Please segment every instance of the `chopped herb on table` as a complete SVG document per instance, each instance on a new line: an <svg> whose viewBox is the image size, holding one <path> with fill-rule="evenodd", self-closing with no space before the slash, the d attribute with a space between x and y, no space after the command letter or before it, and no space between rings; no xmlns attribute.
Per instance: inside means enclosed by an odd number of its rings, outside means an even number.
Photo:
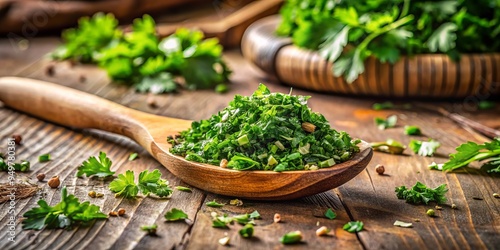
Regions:
<svg viewBox="0 0 500 250"><path fill-rule="evenodd" d="M433 189L428 187L424 184L418 181L410 190L405 186L396 187L395 191L398 199L405 199L407 203L418 204L424 203L427 204L433 201L439 204L445 203L447 200L445 195L448 190L446 184L443 184Z"/></svg>
<svg viewBox="0 0 500 250"><path fill-rule="evenodd" d="M61 191L61 202L53 206L49 206L45 200L39 200L38 203L39 207L35 207L23 214L24 220L22 221L23 229L31 229L40 230L45 227L51 229L72 227L81 224L85 224L97 219L106 219L108 216L100 211L100 207L89 203L88 201L80 203L78 198L73 195L68 195L66 187L63 187Z"/></svg>
<svg viewBox="0 0 500 250"><path fill-rule="evenodd" d="M129 155L128 161L133 161L139 157L138 153L134 153L136 152L132 153Z"/></svg>
<svg viewBox="0 0 500 250"><path fill-rule="evenodd" d="M212 227L217 228L228 228L228 224L232 224L234 222L238 223L242 225L250 224L254 224L254 220L260 218L260 215L256 209L255 211L249 214L242 214L229 217L226 213L221 216L217 216L217 213L213 214Z"/></svg>
<svg viewBox="0 0 500 250"><path fill-rule="evenodd" d="M420 128L416 126L412 126L408 125L404 127L404 133L407 135L421 135L422 133Z"/></svg>
<svg viewBox="0 0 500 250"><path fill-rule="evenodd" d="M220 166L221 160L228 161L226 167L230 169L241 170L273 170L278 172L293 170L299 170L330 167L337 163L349 160L359 149L356 145L360 140L354 140L346 133L333 130L323 115L311 111L307 104L308 97L277 93L271 93L265 85L261 84L251 97L236 95L226 108L207 120L193 122L191 128L182 132L179 137L167 139L173 146L170 152L184 157L188 160Z"/></svg>
<svg viewBox="0 0 500 250"><path fill-rule="evenodd" d="M78 167L77 177L81 177L85 174L88 178L89 177L93 175L100 177L104 177L111 176L116 172L111 171L110 168L112 164L112 161L108 158L104 152L100 152L99 155L99 159L93 156L89 157L88 161L84 161L80 167Z"/></svg>
<svg viewBox="0 0 500 250"><path fill-rule="evenodd" d="M239 230L239 233L242 237L247 238L251 238L253 236L254 230L253 224L249 223L250 224L246 224L243 228Z"/></svg>
<svg viewBox="0 0 500 250"><path fill-rule="evenodd" d="M210 207L219 207L217 208L222 207L226 204L219 203L214 200L212 201L206 202L206 205Z"/></svg>
<svg viewBox="0 0 500 250"><path fill-rule="evenodd" d="M22 160L20 163L16 163L12 164L12 170L15 171L26 172L30 170L30 162L25 160ZM2 157L2 155L0 155L0 170L2 171L6 171L6 172L10 171L9 166L6 160L8 156Z"/></svg>
<svg viewBox="0 0 500 250"><path fill-rule="evenodd" d="M463 144L456 148L456 153L450 155L449 161L445 162L442 167L442 171L451 171L459 168L464 167L471 163L475 161L482 161L486 163L483 165L487 170L488 173L500 173L500 138L495 138L490 142L486 142L483 144L479 144L472 142L468 142Z"/></svg>
<svg viewBox="0 0 500 250"><path fill-rule="evenodd" d="M143 226L142 225L141 230L145 231L150 235L156 235L157 227L158 227L157 224L152 224L154 225L149 225Z"/></svg>
<svg viewBox="0 0 500 250"><path fill-rule="evenodd" d="M387 153L399 155L403 154L403 153L406 148L401 142L393 140L394 139L388 139L387 141L383 142L372 142L371 144L371 148L372 146L373 150Z"/></svg>
<svg viewBox="0 0 500 250"><path fill-rule="evenodd" d="M49 154L42 154L44 155L40 155L38 158L39 162L41 163L46 162L51 160L51 155Z"/></svg>
<svg viewBox="0 0 500 250"><path fill-rule="evenodd" d="M280 238L280 242L283 244L295 244L301 242L303 236L301 232L302 231L294 231L287 233Z"/></svg>
<svg viewBox="0 0 500 250"><path fill-rule="evenodd" d="M353 233L362 231L364 227L364 223L360 221L351 221L347 223L343 226L343 229L348 232Z"/></svg>
<svg viewBox="0 0 500 250"><path fill-rule="evenodd" d="M385 119L378 117L374 118L374 121L379 130L384 130L387 128L394 128L397 122L397 117L396 115L392 115L388 117Z"/></svg>
<svg viewBox="0 0 500 250"><path fill-rule="evenodd" d="M478 109L482 110L486 110L495 108L496 104L495 102L491 101L480 101L478 104Z"/></svg>
<svg viewBox="0 0 500 250"><path fill-rule="evenodd" d="M412 151L417 154L421 156L432 156L435 152L441 145L439 142L432 139L428 139L430 140L428 141L411 140L409 146Z"/></svg>
<svg viewBox="0 0 500 250"><path fill-rule="evenodd" d="M380 110L393 109L395 107L393 103L391 102L385 102L381 103L375 103L372 105L372 109L376 110Z"/></svg>
<svg viewBox="0 0 500 250"><path fill-rule="evenodd" d="M337 215L333 210L329 208L325 213L325 217L331 220L335 219L337 216Z"/></svg>
<svg viewBox="0 0 500 250"><path fill-rule="evenodd" d="M135 198L139 191L143 194L147 196L151 193L156 195L160 197L165 197L171 195L173 191L169 186L169 182L161 178L161 172L157 169L152 171L144 170L139 175L138 184L135 183L135 175L133 171L129 170L126 171L125 174L119 174L117 179L112 181L109 186L110 190L116 193L116 196L121 196L127 198Z"/></svg>
<svg viewBox="0 0 500 250"><path fill-rule="evenodd" d="M216 38L205 39L202 32L180 28L173 34L163 39L159 38L155 28L155 22L149 14L134 20L131 32L126 33L118 28L118 22L112 14L97 13L92 18L84 17L79 20L79 27L65 30L62 35L64 44L51 54L54 59L65 60L69 59L85 63L94 63L106 70L110 78L117 82L133 86L140 92L162 93L177 91L181 85L175 81L175 77L180 76L184 79L184 86L189 89L201 89L214 88L220 84L228 82L228 78L231 72L222 58L222 47Z"/></svg>
<svg viewBox="0 0 500 250"><path fill-rule="evenodd" d="M183 211L181 209L173 208L165 214L165 219L168 221L175 221L188 219L188 215Z"/></svg>
<svg viewBox="0 0 500 250"><path fill-rule="evenodd" d="M176 186L175 188L180 191L187 192L192 192L192 190L188 187L180 186Z"/></svg>

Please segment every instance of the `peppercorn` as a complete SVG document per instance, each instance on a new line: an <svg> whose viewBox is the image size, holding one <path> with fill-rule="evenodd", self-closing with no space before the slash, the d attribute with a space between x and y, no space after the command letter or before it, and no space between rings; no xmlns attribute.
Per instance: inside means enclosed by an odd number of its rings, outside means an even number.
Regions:
<svg viewBox="0 0 500 250"><path fill-rule="evenodd" d="M36 177L40 182L44 180L45 176L45 174L43 173L38 173Z"/></svg>
<svg viewBox="0 0 500 250"><path fill-rule="evenodd" d="M380 175L383 175L385 171L385 169L383 165L379 164L378 165L377 164L375 168L376 172Z"/></svg>
<svg viewBox="0 0 500 250"><path fill-rule="evenodd" d="M54 188L55 188L59 187L60 183L60 180L58 176L54 176L50 179L49 179L48 183L47 183L49 187Z"/></svg>
<svg viewBox="0 0 500 250"><path fill-rule="evenodd" d="M125 214L126 210L123 208L119 208L118 210L118 214L119 216L123 216Z"/></svg>
<svg viewBox="0 0 500 250"><path fill-rule="evenodd" d="M13 134L15 135L12 135L13 140L14 138L14 142L16 145L20 145L22 140L22 136L18 134Z"/></svg>
<svg viewBox="0 0 500 250"><path fill-rule="evenodd" d="M433 217L435 216L435 211L432 209L428 209L426 213L428 216Z"/></svg>

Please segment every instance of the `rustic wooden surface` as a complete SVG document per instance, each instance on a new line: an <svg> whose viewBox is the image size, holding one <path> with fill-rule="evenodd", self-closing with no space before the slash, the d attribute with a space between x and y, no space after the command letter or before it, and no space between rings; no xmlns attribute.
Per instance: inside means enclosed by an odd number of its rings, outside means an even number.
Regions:
<svg viewBox="0 0 500 250"><path fill-rule="evenodd" d="M437 54L417 55L412 57L402 56L400 60L393 65L388 63L381 63L373 57L368 58L365 63L365 71L350 85L345 82L344 77L333 76L332 69L333 64L324 59L319 53L309 50L302 49L292 44L291 39L277 36L275 30L280 21L279 15L273 15L260 20L254 23L248 28L242 41L242 49L244 56L264 70L274 75L281 81L291 86L339 94L348 94L360 96L376 96L406 98L465 98L470 95L493 95L500 96L500 53L474 54L462 55L460 62L456 63L444 54Z"/></svg>
<svg viewBox="0 0 500 250"><path fill-rule="evenodd" d="M354 136L369 141L378 141L392 138L408 143L413 137L403 135L403 126L408 124L421 126L425 135L418 139L435 138L443 144L435 157L421 157L407 151L405 157L376 153L366 170L349 182L334 190L298 200L282 202L261 202L245 200L243 208L227 205L222 208L206 207L205 202L215 199L220 202L227 202L234 197L224 197L194 189L192 193L175 191L170 199L139 198L135 200L116 199L107 187L108 181L91 178L75 178L76 167L91 155L97 155L99 151L107 152L113 162L112 170L122 173L129 169L136 171L158 168L173 186L184 185L137 145L129 139L93 130L74 130L43 121L7 108L0 109L0 151L6 151L8 137L17 133L23 135L23 144L16 148L17 159L29 159L32 163L31 172L18 174L18 178L30 178L34 181L37 173L44 172L48 176L59 175L69 192L98 205L105 213L123 206L127 211L127 216L98 221L89 227L62 230L22 231L19 223L16 228L16 244L7 241L8 204L0 204L0 249L82 249L90 247L94 249L224 249L216 241L227 233L231 239L231 249L285 249L277 239L287 231L300 230L305 234L303 243L285 248L308 249L497 249L500 244L500 199L493 198L492 194L500 191L500 176L486 174L475 165L455 173L444 173L428 170L426 166L432 161L444 162L447 154L454 152L455 147L468 140L482 142L487 139L470 129L465 129L436 113L418 109L378 111L371 110L371 105L378 100L336 96L294 89L295 94L311 95L310 104L313 110L323 113L335 129L345 130ZM129 87L110 83L104 72L92 66L73 66L66 62L54 64L41 57L58 45L58 40L53 38L33 39L29 50L21 51L7 40L0 40L0 76L14 75L46 80L94 94L135 109L177 118L197 120L206 118L225 107L234 94L250 95L261 81L267 84L271 90L288 93L290 88L281 85L244 61L239 51L228 51L225 55L233 71L231 92L221 95L209 90L157 96L158 109L153 109L146 104L147 95L134 93ZM449 185L448 201L436 218L429 218L424 212L435 205L411 205L395 198L394 187L401 185L413 185L417 180L434 187L444 182ZM236 214L258 210L263 218L257 221L254 239L243 239L238 234L239 225L234 225L228 230L211 228L210 212ZM432 103L435 107L442 106L494 128L500 128L500 107L486 111L475 111L473 104L478 99L470 98L451 103ZM163 215L172 208L180 208L187 212L193 223L165 223ZM398 127L381 132L373 125L373 117L383 117L392 114L398 114ZM365 222L365 230L357 234L351 234L342 230L341 226L352 219ZM18 217L35 205L39 195L17 201L16 212ZM60 201L60 190L49 189L44 183L39 183L44 189L48 203L54 204ZM148 236L140 230L140 225L158 223L158 237ZM318 224L334 228L332 236L319 238L314 234ZM322 216L328 207L334 209L338 216L335 220L328 220ZM413 223L414 228L399 228L392 225L396 219ZM47 163L37 163L37 156L49 152L54 159ZM88 198L87 192L91 190L104 192L106 197L99 199ZM376 164L384 164L387 175L379 176L374 170ZM140 158L132 163L127 160L130 152L139 152ZM280 213L284 223L272 223L273 213ZM47 67L54 65L54 76L47 75ZM5 183L8 174L0 172L0 180ZM449 208L452 203L458 205L456 211Z"/></svg>

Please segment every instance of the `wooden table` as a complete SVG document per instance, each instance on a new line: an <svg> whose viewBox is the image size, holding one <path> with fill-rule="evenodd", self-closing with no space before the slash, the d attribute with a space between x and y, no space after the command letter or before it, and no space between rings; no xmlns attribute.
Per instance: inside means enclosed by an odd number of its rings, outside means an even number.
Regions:
<svg viewBox="0 0 500 250"><path fill-rule="evenodd" d="M485 142L486 138L469 129L465 129L436 113L417 109L401 110L373 111L370 105L379 100L327 95L294 89L294 94L311 95L310 104L313 110L323 113L334 128L347 131L352 135L368 141L381 141L391 137L407 144L413 138L421 139L434 138L443 144L435 157L417 157L408 149L403 157L376 152L367 168L354 179L335 190L297 200L282 202L262 202L245 200L242 207L227 205L221 208L206 207L205 202L215 200L225 203L236 197L224 197L195 189L190 193L175 191L170 199L139 198L135 200L115 198L108 188L109 181L91 178L75 178L76 169L84 160L100 151L106 152L113 161L112 170L123 174L128 168L137 171L159 169L173 186L184 184L169 173L132 140L92 130L76 131L37 119L7 108L0 108L0 151L6 151L8 137L21 133L24 142L15 149L18 158L32 161L31 172L17 174L18 178L30 178L35 181L37 173L44 172L47 176L60 175L63 186L83 200L88 200L100 206L105 213L118 208L126 208L126 217L112 217L87 227L65 230L22 231L19 223L16 228L16 244L7 241L8 203L0 204L0 249L126 249L224 249L216 242L227 233L231 239L231 249L382 249L469 249L500 249L500 199L493 198L492 193L500 193L500 175L490 175L478 169L478 165L448 174L426 169L429 162L446 162L446 157L456 146L467 141ZM93 66L73 66L66 62L55 64L41 57L59 44L56 38L40 38L32 41L28 50L21 51L7 40L0 40L0 75L16 75L51 81L97 95L135 109L167 116L195 120L204 119L225 107L235 94L250 95L261 81L267 84L271 90L288 93L290 89L274 81L245 62L238 51L228 51L225 55L233 71L231 92L221 95L210 90L155 96L158 108L154 109L147 105L147 95L136 93L126 86L110 83L104 72ZM425 212L436 205L411 205L397 199L394 190L397 185L413 186L417 180L433 187L446 182L450 190L447 194L448 201L434 218L428 217ZM232 225L229 230L211 228L211 212L234 214L251 212L257 209L263 218L256 221L255 238L243 240L238 233L239 225ZM458 110L462 114L491 127L500 128L500 106L493 110L476 112L471 109L471 100L432 104ZM396 113L399 119L397 128L379 131L373 123L373 117L383 117ZM186 211L193 223L176 222L166 223L163 215L173 207ZM303 244L284 247L278 240L285 232L299 230L304 234ZM17 201L15 213L19 216L36 205L39 195ZM365 230L355 235L341 229L345 223L354 220L364 221ZM46 184L39 183L46 194L47 201L52 205L60 201L60 190L49 189ZM420 126L426 136L412 137L403 135L403 126L408 124ZM158 237L149 236L140 230L141 225L158 223ZM334 229L329 237L316 237L315 230L323 225ZM413 228L401 228L393 226L395 219L413 223ZM38 163L37 156L49 152L54 159L47 163ZM105 192L105 198L93 199L86 195L91 190ZM328 208L334 209L338 217L332 221L322 216ZM378 175L375 171L376 164L384 164L386 175ZM139 152L140 158L132 162L127 161L130 152ZM275 212L280 214L284 223L272 223ZM7 173L1 172L0 179L6 183ZM54 75L47 74L52 65ZM457 209L451 209L450 204L456 204Z"/></svg>

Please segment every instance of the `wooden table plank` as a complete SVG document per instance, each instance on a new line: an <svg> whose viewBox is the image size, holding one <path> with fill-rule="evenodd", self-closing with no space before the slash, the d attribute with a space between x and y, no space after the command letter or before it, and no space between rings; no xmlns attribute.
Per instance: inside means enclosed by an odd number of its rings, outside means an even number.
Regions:
<svg viewBox="0 0 500 250"><path fill-rule="evenodd" d="M234 197L224 197L193 189L192 193L175 192L170 199L139 198L134 201L116 199L107 187L109 181L75 177L76 167L91 155L97 155L100 150L106 152L114 162L112 170L122 173L129 169L136 171L158 168L173 185L184 185L137 145L129 139L91 130L75 131L36 119L6 108L0 108L0 142L16 133L23 134L24 144L17 148L17 157L32 160L32 171L18 174L33 179L41 170L49 176L59 174L65 185L81 199L95 202L105 212L122 207L127 210L127 216L100 221L89 227L70 230L21 231L19 224L16 230L18 245L8 243L5 232L0 234L0 249L27 248L73 249L94 248L128 249L175 248L182 249L223 248L216 243L228 231L233 248L284 248L277 240L285 231L302 230L305 235L304 243L291 247L312 249L337 248L359 249L442 248L494 248L500 244L500 200L492 197L493 192L500 192L498 177L473 168L447 174L426 169L431 161L444 162L447 155L453 152L455 147L468 140L483 142L485 138L460 126L436 113L414 109L408 110L373 111L370 107L374 100L334 96L294 89L293 94L311 95L310 104L313 110L324 114L334 127L368 141L377 141L394 138L407 144L411 138L423 139L434 138L443 144L435 157L416 157L408 148L406 156L396 156L375 152L372 162L359 176L339 188L329 192L289 202L266 202L244 201L244 207L226 206L220 209L206 207L205 202L212 200L227 202ZM39 58L57 45L57 39L46 38L33 41L28 52L9 51L6 40L0 40L0 76L13 74L51 81L97 95L139 110L174 117L197 120L206 118L225 107L235 94L250 95L261 81L268 84L271 90L288 93L291 88L278 84L244 61L238 51L225 52L225 56L234 72L231 91L227 94L219 95L210 90L155 96L159 108L153 109L146 104L147 95L135 93L131 88L109 82L104 72L92 66L82 65L73 66L65 62L55 64ZM411 205L395 198L394 187L402 185L410 186L419 180L432 187L445 183L449 185L448 202L434 219L427 217L424 212L435 205ZM242 239L237 232L240 226L235 225L229 230L211 228L210 212L217 211L235 214L258 210L264 219L257 221L255 239ZM461 113L493 127L500 127L499 107L493 110L476 112L464 108ZM181 208L189 214L194 224L164 222L164 213L173 208ZM381 132L372 124L375 116L384 117L396 113L399 118L398 127ZM348 220L362 220L365 224L366 230L358 234L349 234L340 228ZM29 199L19 200L15 209L19 216L34 206L38 196ZM407 124L423 127L424 137L411 137L403 135L403 128ZM314 234L318 223L334 228L334 236L318 238ZM159 237L148 236L138 228L143 225L157 223ZM47 201L54 204L60 200L59 190L45 188ZM6 203L0 205L0 225L3 229L8 221ZM327 208L334 208L339 217L332 221L320 217ZM414 227L408 229L391 226L396 219L414 223ZM43 164L37 163L37 156L48 152L53 155L54 160ZM92 199L86 195L92 189L106 193L104 199ZM373 169L377 163L385 165L387 176L378 176ZM130 152L140 152L140 159L133 162L126 161ZM284 223L272 224L273 213L281 213ZM464 102L443 103L432 105L452 107L465 106ZM53 65L55 74L51 76L45 72ZM459 209L453 210L448 206L455 203ZM4 151L7 145L0 145L0 151ZM0 173L0 179L4 180L6 173ZM83 74L86 81L79 81ZM417 217L421 222L412 222ZM480 196L484 200L473 200Z"/></svg>

